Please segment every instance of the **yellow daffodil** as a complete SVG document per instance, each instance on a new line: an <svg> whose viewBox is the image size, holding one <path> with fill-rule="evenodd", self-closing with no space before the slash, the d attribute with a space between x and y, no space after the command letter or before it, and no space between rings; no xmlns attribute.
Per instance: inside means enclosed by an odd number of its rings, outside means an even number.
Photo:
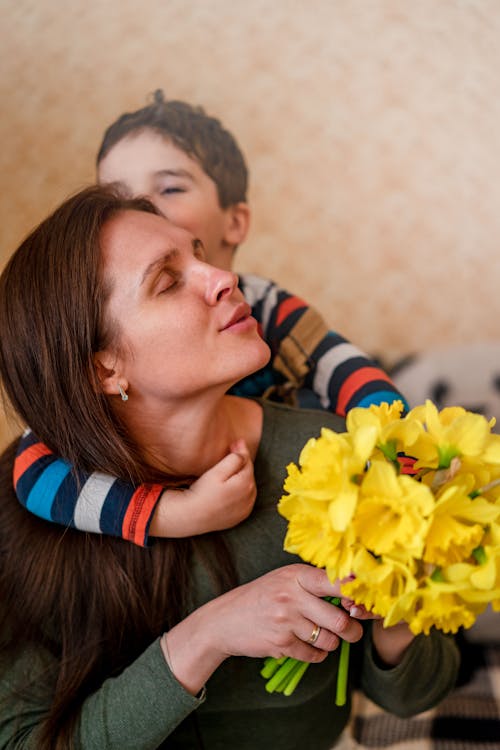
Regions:
<svg viewBox="0 0 500 750"><path fill-rule="evenodd" d="M475 457L481 455L490 441L492 423L488 422L484 416L468 412L461 407L448 407L439 412L434 404L430 401L426 401L425 405L414 408L407 417L411 419L415 419L425 426L425 430L420 435L414 446L414 454L419 459L417 465L437 469L448 468L453 458L463 456Z"/></svg>
<svg viewBox="0 0 500 750"><path fill-rule="evenodd" d="M338 532L347 530L354 513L358 496L358 477L363 474L367 459L373 444L365 441L352 441L346 436L340 435L323 428L320 438L308 441L299 458L300 469L293 464L288 467L288 474L283 488L290 494L282 497L278 506L279 513L290 520L293 514L298 512L303 513L313 509L317 503L325 502L329 504L328 511L332 528Z"/></svg>
<svg viewBox="0 0 500 750"><path fill-rule="evenodd" d="M401 400L397 400L390 404L384 403L377 405L371 405L367 407L357 407L350 410L347 415L346 420L347 429L349 433L353 433L362 426L368 424L376 426L378 434L381 434L385 428L393 428L395 424L401 421L401 416L403 412L403 404Z"/></svg>
<svg viewBox="0 0 500 750"><path fill-rule="evenodd" d="M491 434L484 449L481 457L484 463L499 467L500 463L500 434Z"/></svg>
<svg viewBox="0 0 500 750"><path fill-rule="evenodd" d="M462 562L450 565L441 570L443 579L456 587L457 594L475 616L484 611L490 602L494 607L500 603L500 567L498 557L499 551L496 547L492 555L482 550L484 561L480 563L468 562Z"/></svg>
<svg viewBox="0 0 500 750"><path fill-rule="evenodd" d="M397 401L389 405L385 403L364 408L354 408L347 415L346 424L349 434L354 435L370 430L375 433L374 446L389 460L395 463L399 452L405 450L409 450L419 437L422 431L422 425L415 420L410 420L406 418L400 418L403 410L403 405L401 401Z"/></svg>
<svg viewBox="0 0 500 750"><path fill-rule="evenodd" d="M292 495L296 495L317 500L330 500L334 497L337 487L344 479L345 458L352 455L344 437L323 428L320 438L308 440L299 457L299 469L293 464L288 466L288 474L284 486L285 491Z"/></svg>
<svg viewBox="0 0 500 750"><path fill-rule="evenodd" d="M460 627L469 628L474 622L478 613L469 606L453 591L447 591L444 584L437 584L433 586L419 591L419 595L414 601L413 616L408 619L409 628L416 635L423 632L427 636L433 626L445 632L456 633Z"/></svg>
<svg viewBox="0 0 500 750"><path fill-rule="evenodd" d="M356 577L352 580L342 584L342 593L359 604L363 604L367 610L379 615L385 617L394 605L403 596L416 590L417 582L411 569L398 561L384 556L379 560L364 549L359 549L355 556L353 568L356 572Z"/></svg>
<svg viewBox="0 0 500 750"><path fill-rule="evenodd" d="M467 559L475 548L481 544L484 536L486 525L498 518L500 514L500 508L480 497L472 499L465 493L458 483L445 489L437 500L428 531L424 554L424 560L439 566L447 565Z"/></svg>
<svg viewBox="0 0 500 750"><path fill-rule="evenodd" d="M298 555L305 561L322 568L335 570L335 577L345 577L349 575L352 569L354 534L352 530L342 533L337 532L332 529L325 513L321 516L317 515L295 514L289 523L284 545L284 549L289 552Z"/></svg>
<svg viewBox="0 0 500 750"><path fill-rule="evenodd" d="M485 546L481 551L480 563L471 573L470 580L474 587L480 590L486 591L496 589L500 592L500 547Z"/></svg>
<svg viewBox="0 0 500 750"><path fill-rule="evenodd" d="M353 525L361 543L376 555L388 554L395 548L411 548L418 553L422 551L429 522L428 517L434 507L434 500L430 489L406 476L398 476L392 465L381 461L374 461L367 471L360 490L360 497L357 510L353 521Z"/></svg>
<svg viewBox="0 0 500 750"><path fill-rule="evenodd" d="M488 545L492 547L500 547L500 518L499 521L493 522L488 526L485 532L484 541L484 545Z"/></svg>
<svg viewBox="0 0 500 750"><path fill-rule="evenodd" d="M405 620L414 633L428 633L433 626L449 633L471 625L488 603L500 612L500 436L490 434L494 422L455 406L439 411L430 401L402 417L402 403L353 409L347 416L347 432L338 434L324 428L319 438L307 442L299 458L299 466L290 465L278 511L289 520L285 548L318 567L325 568L331 580L355 576L342 585L343 594L384 618L385 627Z"/></svg>

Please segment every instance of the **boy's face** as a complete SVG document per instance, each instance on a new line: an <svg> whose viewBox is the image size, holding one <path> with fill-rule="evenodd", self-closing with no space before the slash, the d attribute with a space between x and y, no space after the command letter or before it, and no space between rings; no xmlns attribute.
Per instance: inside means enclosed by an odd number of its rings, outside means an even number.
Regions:
<svg viewBox="0 0 500 750"><path fill-rule="evenodd" d="M233 207L224 210L220 207L216 185L197 162L164 137L152 130L144 130L127 136L116 144L100 162L97 173L98 183L105 184L118 182L133 196L147 196L168 220L202 240L207 260L211 264L227 270L231 268L234 248L238 241L234 241L234 224Z"/></svg>

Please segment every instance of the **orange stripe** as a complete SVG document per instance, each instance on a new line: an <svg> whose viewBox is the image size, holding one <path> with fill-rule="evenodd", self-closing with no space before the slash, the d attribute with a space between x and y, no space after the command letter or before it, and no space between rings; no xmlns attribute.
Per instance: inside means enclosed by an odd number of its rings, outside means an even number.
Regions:
<svg viewBox="0 0 500 750"><path fill-rule="evenodd" d="M297 309L302 307L306 307L306 303L301 299L295 296L292 296L284 301L279 305L278 312L276 320L276 325L278 326L293 312Z"/></svg>
<svg viewBox="0 0 500 750"><path fill-rule="evenodd" d="M165 488L159 485L152 485L143 502L141 512L137 520L134 540L136 544L143 546L145 545L146 530L159 497Z"/></svg>
<svg viewBox="0 0 500 750"><path fill-rule="evenodd" d="M13 479L14 487L16 487L18 480L24 473L28 469L39 459L46 455L51 455L52 451L43 443L37 443L32 445L16 457L13 470Z"/></svg>
<svg viewBox="0 0 500 750"><path fill-rule="evenodd" d="M127 540L131 541L140 546L145 546L145 541L146 529L151 517L152 513L160 495L163 491L164 487L160 485L143 485L134 492L128 506L124 519L122 529L123 538Z"/></svg>
<svg viewBox="0 0 500 750"><path fill-rule="evenodd" d="M372 367L363 367L352 373L344 382L339 392L336 412L341 416L345 416L347 405L354 394L367 383L376 380L382 380L392 385L392 381L388 375L378 368Z"/></svg>
<svg viewBox="0 0 500 750"><path fill-rule="evenodd" d="M398 455L397 459L400 465L400 470L401 474L410 475L415 475L418 473L414 466L417 460L416 458L404 455Z"/></svg>

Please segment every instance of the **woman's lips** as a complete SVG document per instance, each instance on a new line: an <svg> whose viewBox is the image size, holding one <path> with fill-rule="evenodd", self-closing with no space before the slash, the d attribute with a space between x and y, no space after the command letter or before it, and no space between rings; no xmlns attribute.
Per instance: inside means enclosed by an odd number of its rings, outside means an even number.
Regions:
<svg viewBox="0 0 500 750"><path fill-rule="evenodd" d="M252 327L256 325L256 320L251 315L251 309L249 305L245 304L239 304L233 311L230 317L226 323L220 330L243 330Z"/></svg>

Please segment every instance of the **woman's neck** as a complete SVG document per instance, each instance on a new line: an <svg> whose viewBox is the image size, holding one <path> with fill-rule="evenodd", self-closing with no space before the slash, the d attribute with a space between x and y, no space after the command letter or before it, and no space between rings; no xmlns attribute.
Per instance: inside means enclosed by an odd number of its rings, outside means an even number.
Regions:
<svg viewBox="0 0 500 750"><path fill-rule="evenodd" d="M180 407L169 405L167 410L158 409L152 414L138 405L134 411L129 410L125 417L129 429L143 450L146 461L151 465L170 474L184 476L199 476L229 453L231 444L239 438L244 439L254 460L262 433L263 408L256 402L248 399L225 395L218 400L194 398L189 403L184 399Z"/></svg>

